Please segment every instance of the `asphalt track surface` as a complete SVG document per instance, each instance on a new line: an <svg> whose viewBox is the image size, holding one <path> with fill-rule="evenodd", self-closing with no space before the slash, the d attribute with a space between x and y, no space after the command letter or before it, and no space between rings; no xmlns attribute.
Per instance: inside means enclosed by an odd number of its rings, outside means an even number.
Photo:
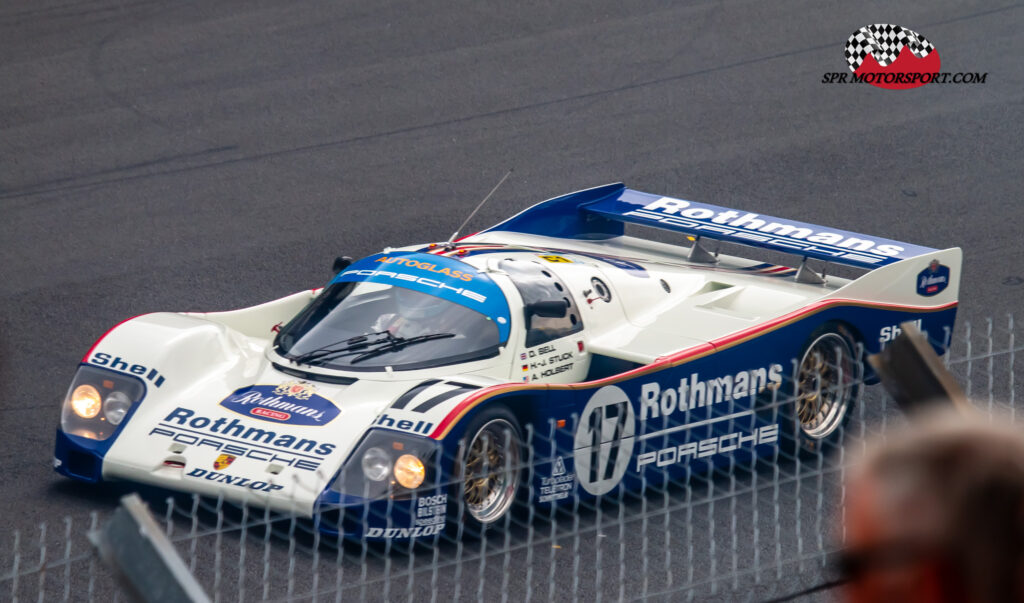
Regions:
<svg viewBox="0 0 1024 603"><path fill-rule="evenodd" d="M131 2L50 0L4 2L0 10L0 421L7 434L0 449L0 525L12 529L113 508L119 491L84 487L57 476L49 466L60 401L82 353L108 328L126 317L158 310L220 310L248 306L325 283L334 255L364 256L389 245L444 240L509 167L515 173L468 227L471 232L551 196L618 180L637 189L824 224L930 246L964 248L960 321L1021 314L1024 285L1022 153L1024 145L1024 5L1010 2L690 2L485 3L462 1ZM931 85L904 91L821 83L824 72L847 72L842 50L849 34L865 24L898 23L925 34L940 52L944 71L989 73L982 85Z"/></svg>

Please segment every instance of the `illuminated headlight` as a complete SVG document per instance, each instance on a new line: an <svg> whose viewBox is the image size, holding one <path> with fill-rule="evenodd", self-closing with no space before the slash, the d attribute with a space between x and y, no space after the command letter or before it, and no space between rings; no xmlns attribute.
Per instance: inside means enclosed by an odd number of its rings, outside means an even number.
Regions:
<svg viewBox="0 0 1024 603"><path fill-rule="evenodd" d="M391 460L389 455L383 449L376 447L371 447L363 454L362 461L362 467L364 476L371 481L383 481L388 477L391 471Z"/></svg>
<svg viewBox="0 0 1024 603"><path fill-rule="evenodd" d="M81 366L75 376L64 400L61 418L61 428L65 433L84 438L101 441L110 438L121 423L125 421L133 406L142 400L146 391L144 383L138 378L102 368L89 366Z"/></svg>
<svg viewBox="0 0 1024 603"><path fill-rule="evenodd" d="M423 462L418 458L411 454L404 454L397 459L394 468L394 475L397 482L402 486L409 489L414 489L420 486L424 481L426 472Z"/></svg>
<svg viewBox="0 0 1024 603"><path fill-rule="evenodd" d="M84 419L92 419L98 415L102 406L100 395L95 387L86 384L76 387L72 393L70 401L70 405L75 414Z"/></svg>
<svg viewBox="0 0 1024 603"><path fill-rule="evenodd" d="M387 497L397 500L411 499L419 491L431 485L438 486L437 459L442 452L441 444L433 439L386 430L371 429L343 466L332 486L334 492L369 499L377 499Z"/></svg>
<svg viewBox="0 0 1024 603"><path fill-rule="evenodd" d="M104 401L103 406L104 415L111 425L118 426L127 413L131 406L132 402L131 398L125 393L119 390L115 390L110 393Z"/></svg>

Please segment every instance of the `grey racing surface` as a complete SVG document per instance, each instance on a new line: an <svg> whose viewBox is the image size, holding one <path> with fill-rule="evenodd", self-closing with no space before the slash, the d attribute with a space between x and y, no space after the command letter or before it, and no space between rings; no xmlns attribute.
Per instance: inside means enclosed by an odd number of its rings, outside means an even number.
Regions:
<svg viewBox="0 0 1024 603"><path fill-rule="evenodd" d="M551 196L619 180L637 189L941 248L958 246L965 250L959 322L1024 313L1023 185L1024 7L1020 3L943 0L929 3L704 1L480 2L454 0L180 2L89 0L11 0L0 5L0 418L6 432L0 451L0 503L8 529L113 509L123 489L75 484L53 473L51 460L60 403L81 356L106 330L125 318L149 312L225 310L249 306L326 283L335 255L365 256L387 246L444 240L510 167L515 173L463 231L474 232ZM988 73L984 84L932 84L907 91L821 81L827 72L848 72L843 50L850 33L870 23L898 23L924 34L939 51L944 71ZM509 598L523 598L514 579Z"/></svg>

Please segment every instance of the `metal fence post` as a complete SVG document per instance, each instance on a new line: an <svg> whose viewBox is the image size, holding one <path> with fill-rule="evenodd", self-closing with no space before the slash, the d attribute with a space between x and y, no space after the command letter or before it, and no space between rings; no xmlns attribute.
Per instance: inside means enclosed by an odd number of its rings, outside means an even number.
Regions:
<svg viewBox="0 0 1024 603"><path fill-rule="evenodd" d="M146 505L136 493L121 498L121 504L104 527L91 533L89 537L106 563L122 577L137 599L154 603L187 601L197 603L206 603L209 599L150 513Z"/></svg>

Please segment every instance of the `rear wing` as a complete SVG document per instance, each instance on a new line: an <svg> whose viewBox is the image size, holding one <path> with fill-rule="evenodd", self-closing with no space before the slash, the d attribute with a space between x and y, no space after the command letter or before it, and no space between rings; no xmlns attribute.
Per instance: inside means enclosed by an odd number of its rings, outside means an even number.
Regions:
<svg viewBox="0 0 1024 603"><path fill-rule="evenodd" d="M931 248L817 225L636 191L617 183L573 193L542 202L491 228L486 231L507 231L575 239L602 239L623 235L626 222L788 253L863 268L875 268L938 251Z"/></svg>

